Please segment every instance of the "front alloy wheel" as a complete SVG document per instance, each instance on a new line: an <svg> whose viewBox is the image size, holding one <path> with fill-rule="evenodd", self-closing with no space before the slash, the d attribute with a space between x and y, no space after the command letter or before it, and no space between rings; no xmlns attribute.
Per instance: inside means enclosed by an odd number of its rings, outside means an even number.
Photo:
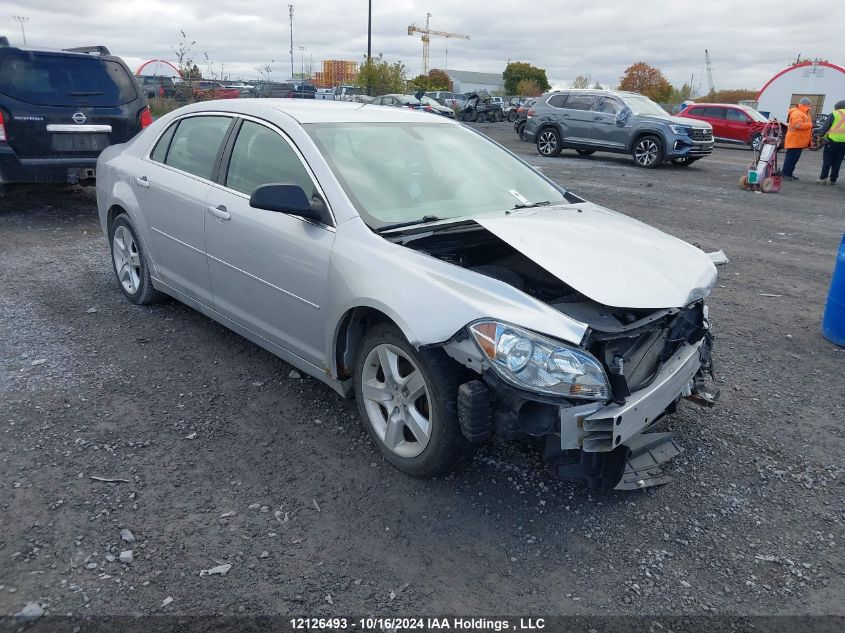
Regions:
<svg viewBox="0 0 845 633"><path fill-rule="evenodd" d="M394 325L380 322L369 330L362 341L354 371L355 393L360 413L371 436L386 459L399 469L411 475L428 477L442 474L453 469L472 454L473 446L462 434L457 416L457 397L461 374L455 362L439 349L415 349Z"/></svg>
<svg viewBox="0 0 845 633"><path fill-rule="evenodd" d="M536 144L538 153L544 156L551 157L558 156L562 149L558 132L553 128L544 128L537 137Z"/></svg>
<svg viewBox="0 0 845 633"><path fill-rule="evenodd" d="M646 168L653 168L659 165L663 162L663 151L659 139L653 136L647 136L638 140L634 147L632 154L636 164L641 167Z"/></svg>

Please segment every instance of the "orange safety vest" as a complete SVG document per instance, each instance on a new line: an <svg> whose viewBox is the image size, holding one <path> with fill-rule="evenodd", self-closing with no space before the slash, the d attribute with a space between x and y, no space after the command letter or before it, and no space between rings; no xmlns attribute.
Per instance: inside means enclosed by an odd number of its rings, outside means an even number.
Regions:
<svg viewBox="0 0 845 633"><path fill-rule="evenodd" d="M812 124L809 114L809 106L799 106L789 110L787 121L788 121L788 126L784 144L785 149L804 149L810 146L812 138Z"/></svg>

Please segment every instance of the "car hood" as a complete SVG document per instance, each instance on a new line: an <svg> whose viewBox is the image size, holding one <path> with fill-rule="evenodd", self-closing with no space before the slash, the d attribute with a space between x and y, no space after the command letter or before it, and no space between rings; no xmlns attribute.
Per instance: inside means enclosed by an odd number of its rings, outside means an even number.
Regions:
<svg viewBox="0 0 845 633"><path fill-rule="evenodd" d="M638 118L641 121L657 121L670 124L691 126L692 125L699 128L713 129L710 123L697 119L670 115L666 115L639 115Z"/></svg>
<svg viewBox="0 0 845 633"><path fill-rule="evenodd" d="M596 302L613 307L648 309L682 307L709 294L717 275L714 265L703 251L685 242L631 218L591 203L583 203L521 210L506 216L488 216L475 218L476 222L568 285Z"/></svg>

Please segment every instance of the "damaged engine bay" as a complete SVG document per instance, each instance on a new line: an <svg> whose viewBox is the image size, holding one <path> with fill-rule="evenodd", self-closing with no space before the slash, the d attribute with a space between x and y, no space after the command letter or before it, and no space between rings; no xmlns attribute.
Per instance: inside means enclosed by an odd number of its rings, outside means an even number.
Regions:
<svg viewBox="0 0 845 633"><path fill-rule="evenodd" d="M705 374L712 376L711 350L712 342L703 298L681 308L637 309L605 306L587 297L484 228L474 223L441 230L402 234L393 241L446 262L508 284L589 327L581 346L601 362L611 387L611 403L622 408L630 396L640 390L648 390L666 363L685 346L697 346L700 369L657 416L645 419L647 429L676 409L681 395L702 406L712 407L719 391L705 385ZM479 437L489 437L493 432L507 439L534 438L545 440L545 460L564 480L585 481L594 488L635 489L663 483L670 479L658 467L681 451L669 433L644 433L621 444L619 436L585 419L604 405L571 401L573 414L568 416L559 399L528 394L502 380L493 370L484 371L484 382L495 387L483 398L478 386L460 392L463 418L475 416L473 420L460 419L463 428L469 427ZM572 444L573 431L562 428L565 420L578 427ZM478 419L487 416L490 432L479 431L485 424ZM620 425L622 415L614 422L611 418L606 424Z"/></svg>

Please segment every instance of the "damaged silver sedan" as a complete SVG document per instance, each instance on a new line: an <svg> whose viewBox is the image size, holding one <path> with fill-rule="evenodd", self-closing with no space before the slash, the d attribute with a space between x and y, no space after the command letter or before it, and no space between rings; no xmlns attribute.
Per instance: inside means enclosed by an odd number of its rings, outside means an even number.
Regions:
<svg viewBox="0 0 845 633"><path fill-rule="evenodd" d="M715 266L703 251L630 218L585 201L557 185L499 145L459 123L422 113L346 103L312 103L266 99L209 102L183 107L159 119L129 142L103 151L97 166L97 200L119 286L131 302L144 305L169 295L189 305L357 401L365 426L388 461L409 474L434 477L455 467L492 436L543 442L548 463L560 477L604 488L637 488L666 480L658 465L679 451L669 434L646 432L685 397L709 406L715 397L704 378L711 368L711 341L705 300L716 280Z"/></svg>

